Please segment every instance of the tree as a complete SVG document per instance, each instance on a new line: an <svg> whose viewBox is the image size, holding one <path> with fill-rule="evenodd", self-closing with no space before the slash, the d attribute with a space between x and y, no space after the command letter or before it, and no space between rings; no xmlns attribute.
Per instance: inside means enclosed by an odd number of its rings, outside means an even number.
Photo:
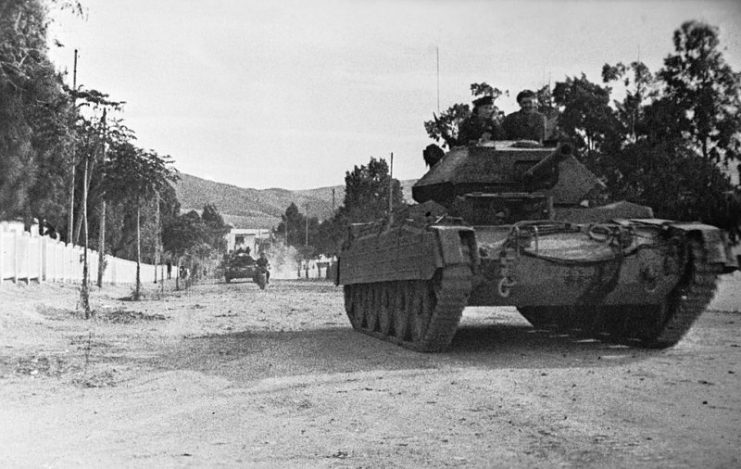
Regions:
<svg viewBox="0 0 741 469"><path fill-rule="evenodd" d="M274 236L286 239L287 245L300 248L310 244L316 244L319 239L319 222L317 217L310 217L301 213L296 204L292 202L281 217L282 220L274 230Z"/></svg>
<svg viewBox="0 0 741 469"><path fill-rule="evenodd" d="M213 204L208 204L203 207L201 218L206 227L208 235L207 244L214 250L222 253L226 252L227 244L225 236L229 231L230 227L224 223L223 217L219 213Z"/></svg>
<svg viewBox="0 0 741 469"><path fill-rule="evenodd" d="M169 157L161 157L152 150L148 151L141 150L129 143L125 143L111 152L111 159L106 162L105 174L106 178L106 197L110 200L123 200L132 205L136 212L136 259L137 265L135 299L139 300L141 293L140 265L141 261L141 209L144 201L153 198L155 194L165 191L171 181L177 180L177 174L169 167L170 161Z"/></svg>
<svg viewBox="0 0 741 469"><path fill-rule="evenodd" d="M218 257L218 253L226 250L224 235L227 227L220 231L214 229L215 223L222 218L213 205L207 205L203 211L205 216L201 216L194 210L168 219L163 231L163 243L164 249L177 259L179 266L184 258L188 260L192 267L196 267L193 271L195 276L199 271L199 266L209 263L214 263ZM217 233L219 238L215 239ZM219 247L223 245L223 250Z"/></svg>
<svg viewBox="0 0 741 469"><path fill-rule="evenodd" d="M31 0L22 2L5 0L0 2L0 156L0 216L7 218L22 217L28 226L33 219L57 221L66 181L64 172L58 171L64 158L63 148L70 136L67 117L72 111L68 97L63 91L61 77L55 70L47 55L47 9L43 1Z"/></svg>
<svg viewBox="0 0 741 469"><path fill-rule="evenodd" d="M208 236L207 228L200 216L195 210L191 210L172 219L165 225L163 235L163 243L164 249L177 257L182 257L191 249L201 244Z"/></svg>
<svg viewBox="0 0 741 469"><path fill-rule="evenodd" d="M345 195L343 203L335 215L318 226L317 247L318 252L331 255L336 254L350 224L368 222L384 219L388 219L389 201L389 187L391 186L392 211L404 206L403 195L399 181L390 177L388 165L384 159L377 159L372 157L367 165L355 166L352 171L347 171L345 178Z"/></svg>
<svg viewBox="0 0 741 469"><path fill-rule="evenodd" d="M584 74L579 77L567 77L565 82L557 82L553 91L553 99L560 109L559 126L562 132L571 137L579 148L584 148L588 151L599 151L604 143L609 143L616 138L617 122L614 112L610 106L610 88L590 82Z"/></svg>
<svg viewBox="0 0 741 469"><path fill-rule="evenodd" d="M658 83L656 77L643 62L635 61L626 66L622 62L615 65L604 64L602 71L603 83L622 82L625 92L625 96L622 101L613 100L616 111L615 116L620 127L617 131L625 142L635 142L642 136L648 135L651 131L652 126L647 126L646 106L656 99L658 95Z"/></svg>
<svg viewBox="0 0 741 469"><path fill-rule="evenodd" d="M355 166L353 170L346 172L345 181L346 188L343 205L339 209L339 213L350 223L367 222L388 216L389 202L389 186L392 186L392 209L403 205L403 196L399 181L395 179L392 181L389 172L389 167L386 160L372 157L367 165Z"/></svg>
<svg viewBox="0 0 741 469"><path fill-rule="evenodd" d="M669 114L676 125L677 135L697 149L703 158L718 163L722 161L726 163L741 159L741 74L734 72L726 62L719 48L718 28L696 21L687 21L675 32L673 38L675 53L664 60L664 67L657 73L664 83L663 99L675 105L667 108L674 110Z"/></svg>
<svg viewBox="0 0 741 469"><path fill-rule="evenodd" d="M562 111L561 120L562 130L576 141L582 143L580 157L597 174L607 181L607 200L625 199L652 207L658 217L683 220L700 220L726 229L734 239L738 236L741 213L739 200L728 177L721 172L719 163L726 164L739 158L739 138L741 127L737 110L741 108L739 97L739 76L726 65L718 48L717 29L695 22L687 22L674 33L676 54L666 57L664 68L654 75L643 63L605 65L602 72L604 83L619 84L625 88L625 97L609 106L611 88L589 82L583 74L580 79L570 78L554 87L554 96Z"/></svg>

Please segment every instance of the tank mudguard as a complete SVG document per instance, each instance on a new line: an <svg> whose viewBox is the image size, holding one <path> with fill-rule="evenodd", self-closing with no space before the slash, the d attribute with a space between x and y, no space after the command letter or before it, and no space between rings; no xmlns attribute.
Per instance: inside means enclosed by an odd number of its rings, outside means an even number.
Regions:
<svg viewBox="0 0 741 469"><path fill-rule="evenodd" d="M632 221L664 227L671 230L679 230L690 236L695 236L702 241L702 247L705 254L705 261L709 264L722 264L725 272L731 272L739 269L738 259L733 255L727 233L717 227L696 222L675 222L658 219L637 219Z"/></svg>
<svg viewBox="0 0 741 469"><path fill-rule="evenodd" d="M346 248L341 253L339 259L338 284L346 285L351 284L407 280L430 280L438 269L448 265L466 263L469 258L461 246L462 232L474 233L471 227L435 225L429 227L410 225L403 225L377 233L366 234L350 240Z"/></svg>

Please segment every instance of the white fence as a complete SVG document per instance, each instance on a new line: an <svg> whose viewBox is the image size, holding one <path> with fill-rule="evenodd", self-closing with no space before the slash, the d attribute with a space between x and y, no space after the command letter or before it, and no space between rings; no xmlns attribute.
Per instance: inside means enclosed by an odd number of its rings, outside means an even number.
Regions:
<svg viewBox="0 0 741 469"><path fill-rule="evenodd" d="M81 282L83 274L83 257L84 251L82 247L69 245L48 236L41 236L24 231L22 224L11 222L0 222L0 284L6 281L45 282ZM136 283L136 262L106 255L103 276L103 283L116 284ZM99 265L98 251L87 249L89 278L93 284L97 281ZM142 282L155 280L156 266L142 263L140 273ZM37 229L31 231L37 234Z"/></svg>

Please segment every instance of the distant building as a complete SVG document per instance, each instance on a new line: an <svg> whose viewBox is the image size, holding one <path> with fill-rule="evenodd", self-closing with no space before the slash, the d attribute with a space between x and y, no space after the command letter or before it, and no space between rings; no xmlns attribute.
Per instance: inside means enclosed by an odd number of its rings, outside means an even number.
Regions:
<svg viewBox="0 0 741 469"><path fill-rule="evenodd" d="M257 255L260 250L260 246L270 241L271 237L271 231L268 229L247 229L233 228L226 234L227 246L228 251L233 251L239 248L243 248L248 247L253 255Z"/></svg>

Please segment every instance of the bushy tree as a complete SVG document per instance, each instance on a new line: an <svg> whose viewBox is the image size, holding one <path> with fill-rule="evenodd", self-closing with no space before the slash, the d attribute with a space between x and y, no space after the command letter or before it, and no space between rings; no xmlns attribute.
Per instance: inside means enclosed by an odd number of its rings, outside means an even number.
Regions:
<svg viewBox="0 0 741 469"><path fill-rule="evenodd" d="M63 201L67 175L58 169L64 166L65 154L64 149L71 136L68 124L72 109L69 97L63 90L61 77L55 70L48 57L47 45L48 13L45 3L38 0L21 1L2 0L0 4L0 218L22 217L28 226L34 217L56 223Z"/></svg>
<svg viewBox="0 0 741 469"><path fill-rule="evenodd" d="M610 106L610 88L590 82L584 74L579 77L567 77L564 82L557 82L553 91L553 99L560 109L559 124L561 130L567 135L571 137L578 147L591 151L600 150L603 144L613 142L616 137L617 121L613 110Z"/></svg>
<svg viewBox="0 0 741 469"><path fill-rule="evenodd" d="M346 172L345 181L345 192L344 201L338 211L349 223L366 222L382 218L388 214L389 204L389 189L391 185L392 207L400 206L403 202L403 196L399 181L390 177L388 162L383 159L377 159L372 157L367 165L355 166L353 170Z"/></svg>
<svg viewBox="0 0 741 469"><path fill-rule="evenodd" d="M347 171L345 178L345 195L343 203L333 217L323 222L318 228L318 234L317 251L326 254L336 254L350 224L355 223L369 222L386 218L388 214L389 204L389 187L391 186L392 211L404 206L403 195L399 181L390 177L388 163L383 159L377 159L372 157L367 165L355 166L352 171Z"/></svg>
<svg viewBox="0 0 741 469"><path fill-rule="evenodd" d="M278 225L273 231L274 237L285 239L287 245L302 248L307 245L315 245L319 240L319 222L317 217L310 217L300 212L298 206L292 202L281 217L282 221Z"/></svg>
<svg viewBox="0 0 741 469"><path fill-rule="evenodd" d="M738 160L741 131L739 77L725 62L720 51L716 28L694 21L683 24L674 34L675 52L665 59L663 68L654 74L641 62L603 66L603 83L622 85L626 91L623 100L610 103L611 87L590 83L583 74L580 79L570 78L554 87L554 96L560 108L562 130L582 146L581 157L595 173L606 179L610 200L626 199L652 207L658 217L685 220L700 220L728 230L734 238L738 236L741 219L739 193L720 168Z"/></svg>
<svg viewBox="0 0 741 469"><path fill-rule="evenodd" d="M135 299L140 297L141 282L140 275L141 251L141 210L145 201L150 200L158 193L164 192L169 184L177 179L176 173L169 167L170 163L169 157L162 157L152 150L146 151L140 149L129 143L125 143L110 154L110 159L106 162L105 175L106 196L109 200L124 201L134 209L136 214L136 257L137 267Z"/></svg>
<svg viewBox="0 0 741 469"><path fill-rule="evenodd" d="M221 215L213 204L208 204L203 207L201 218L206 228L207 234L207 238L205 241L211 248L213 250L220 253L226 252L227 247L226 234L230 231L230 226L226 225Z"/></svg>
<svg viewBox="0 0 741 469"><path fill-rule="evenodd" d="M189 250L202 244L209 236L208 230L200 215L194 209L170 220L168 224L164 227L163 240L164 249L172 254L176 257L181 257L187 254Z"/></svg>
<svg viewBox="0 0 741 469"><path fill-rule="evenodd" d="M741 158L741 74L734 72L726 62L721 51L717 28L697 21L687 21L675 32L673 38L675 52L664 60L664 67L657 73L664 83L663 100L673 103L675 112L671 116L675 124L678 137L698 151L701 156L714 162L731 162Z"/></svg>

